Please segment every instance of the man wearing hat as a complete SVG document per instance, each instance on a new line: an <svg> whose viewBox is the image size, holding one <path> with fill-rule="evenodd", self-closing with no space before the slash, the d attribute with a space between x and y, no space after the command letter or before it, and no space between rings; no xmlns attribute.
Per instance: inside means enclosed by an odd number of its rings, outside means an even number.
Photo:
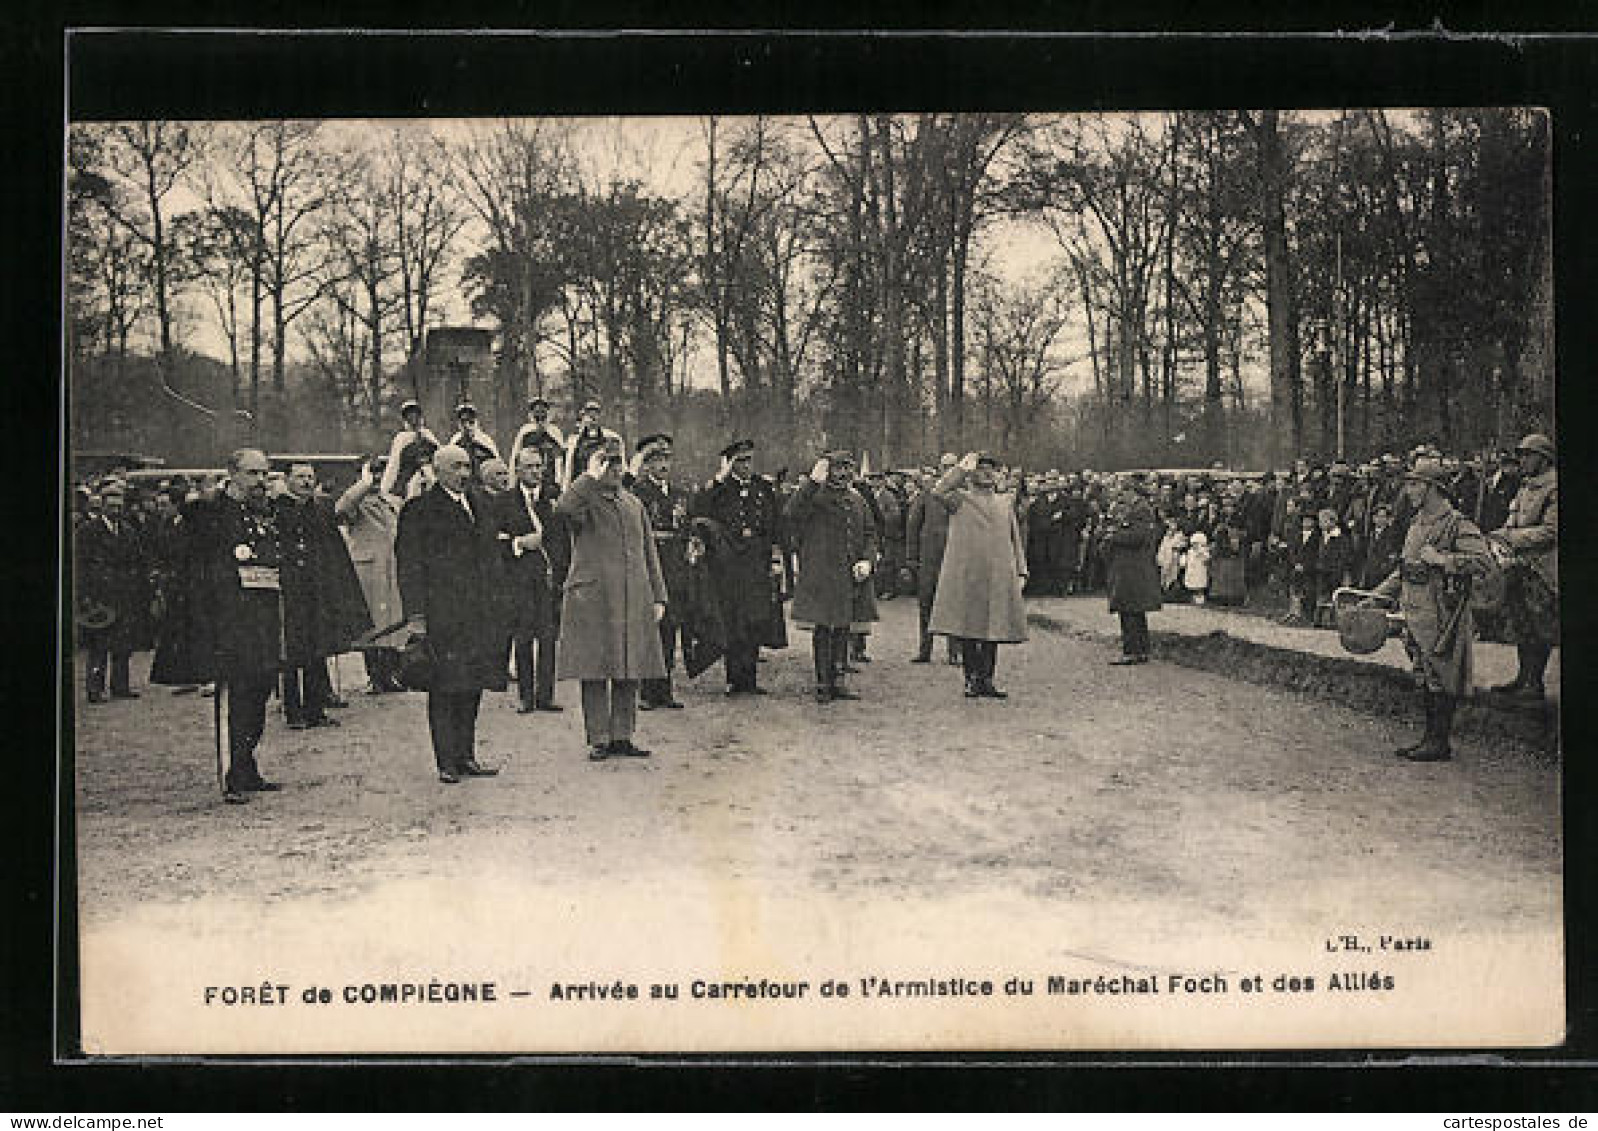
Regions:
<svg viewBox="0 0 1598 1131"><path fill-rule="evenodd" d="M783 573L778 533L778 503L774 485L753 472L754 442L744 439L730 444L721 451L721 468L711 482L698 492L691 507L691 517L706 519L714 536L707 547L711 573L718 589L726 635L725 668L728 695L765 694L757 684L758 650L768 631L772 615L773 586Z"/></svg>
<svg viewBox="0 0 1598 1131"><path fill-rule="evenodd" d="M101 513L82 522L74 532L77 561L78 604L99 614L90 624L80 620L86 652L86 695L91 704L106 701L108 671L111 697L119 699L139 698L130 686L129 661L137 643L135 636L147 566L141 551L141 541L125 514L123 486L114 482L101 491Z"/></svg>
<svg viewBox="0 0 1598 1131"><path fill-rule="evenodd" d="M917 583L919 639L913 663L930 663L933 641L929 626L948 535L949 509L930 487L918 494L911 506L906 523L906 550L909 562L915 571ZM951 666L959 663L957 639L949 637L946 642L946 660ZM949 462L941 468L945 473L957 463L952 454L945 457Z"/></svg>
<svg viewBox="0 0 1598 1131"><path fill-rule="evenodd" d="M849 452L838 450L823 455L786 503L785 516L799 553L799 571L792 610L796 623L812 628L817 703L860 698L842 682L852 626L868 616L875 620L874 602L868 612L863 606L861 589L871 585L875 550L874 526L863 498L851 485L856 462Z"/></svg>
<svg viewBox="0 0 1598 1131"><path fill-rule="evenodd" d="M516 451L516 485L491 500L490 506L505 575L503 606L504 627L509 631L517 675L520 713L561 711L553 701L562 587L570 565L570 536L553 511L559 490L546 482L543 448L529 443Z"/></svg>
<svg viewBox="0 0 1598 1131"><path fill-rule="evenodd" d="M966 697L1004 699L1008 695L994 686L998 644L1026 641L1026 617L1022 591L1027 575L1026 547L1012 499L995 491L1000 463L992 454L972 452L941 477L933 492L949 513L949 531L929 626L930 632L962 641Z"/></svg>
<svg viewBox="0 0 1598 1131"><path fill-rule="evenodd" d="M435 435L425 425L422 408L416 400L407 400L399 407L403 424L391 443L380 486L383 493L403 499L409 495L413 479L440 445Z"/></svg>
<svg viewBox="0 0 1598 1131"><path fill-rule="evenodd" d="M472 404L464 402L456 408L456 416L459 427L447 443L465 450L469 456L472 476L480 485L483 481L482 466L490 460L500 460L498 448L492 437L479 425L477 411ZM501 460L500 467L508 473L508 469Z"/></svg>
<svg viewBox="0 0 1598 1131"><path fill-rule="evenodd" d="M555 487L559 479L564 453L566 438L559 428L549 421L550 402L540 394L529 399L527 409L528 419L517 431L510 446L509 457L514 464L517 453L525 446L537 446L544 455L543 470L547 487Z"/></svg>
<svg viewBox="0 0 1598 1131"><path fill-rule="evenodd" d="M1155 556L1159 539L1159 523L1142 487L1130 484L1122 486L1105 521L1106 587L1110 610L1119 616L1122 655L1109 663L1116 666L1141 664L1148 662L1150 649L1147 613L1161 608L1161 586Z"/></svg>
<svg viewBox="0 0 1598 1131"><path fill-rule="evenodd" d="M1530 434L1516 448L1522 478L1505 522L1491 536L1506 564L1504 615L1510 639L1517 645L1517 676L1509 683L1492 689L1493 693L1539 703L1544 694L1544 675L1551 652L1558 639L1558 574L1557 565L1558 507L1554 444L1545 434Z"/></svg>
<svg viewBox="0 0 1598 1131"><path fill-rule="evenodd" d="M671 483L672 436L657 432L640 440L632 463L630 488L647 513L667 592L666 610L658 626L666 672L665 678L644 680L640 688L639 709L681 709L683 704L674 698L671 675L681 633L681 604L686 598L688 579L687 545L689 529L687 493Z"/></svg>
<svg viewBox="0 0 1598 1131"><path fill-rule="evenodd" d="M610 442L624 449L621 434L601 425L602 404L599 400L590 398L579 409L577 426L566 441L563 465L561 471L561 484L564 488L582 474L593 454Z"/></svg>
<svg viewBox="0 0 1598 1131"><path fill-rule="evenodd" d="M1395 752L1410 761L1443 761L1451 757L1450 734L1455 705L1471 689L1472 626L1468 578L1493 569L1493 558L1487 542L1475 525L1455 508L1447 494L1447 472L1439 459L1422 455L1404 475L1404 496L1413 517L1405 534L1399 565L1374 591L1364 604L1371 605L1381 598L1396 599L1405 619L1405 643L1423 694L1427 725L1422 741Z"/></svg>

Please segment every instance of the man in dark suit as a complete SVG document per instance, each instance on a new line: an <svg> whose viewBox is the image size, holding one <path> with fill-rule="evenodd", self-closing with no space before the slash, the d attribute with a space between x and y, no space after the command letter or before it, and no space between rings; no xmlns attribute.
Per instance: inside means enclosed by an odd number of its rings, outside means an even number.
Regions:
<svg viewBox="0 0 1598 1131"><path fill-rule="evenodd" d="M652 535L668 592L667 609L658 626L667 673L664 679L643 680L640 690L639 709L648 711L657 708L680 709L684 705L674 698L671 675L683 622L681 604L685 601L688 587L687 543L689 530L688 495L670 482L672 438L665 434L656 434L640 439L635 457L631 490L643 505L651 523Z"/></svg>
<svg viewBox="0 0 1598 1131"><path fill-rule="evenodd" d="M281 581L284 603L285 668L282 692L285 715L291 729L339 725L326 714L326 707L344 705L335 698L328 670L328 657L345 650L354 638L373 627L360 584L330 502L316 497L316 474L313 465L298 462L288 469L286 494L275 500L283 554Z"/></svg>
<svg viewBox="0 0 1598 1131"><path fill-rule="evenodd" d="M433 455L435 484L404 507L399 517L395 550L402 603L412 634L426 639L431 655L428 689L428 720L440 782L454 785L464 776L492 776L497 770L481 766L474 757L475 727L483 689L503 690L506 684L504 631L497 614L503 580L496 535L487 497L470 484L472 460L465 449L447 444Z"/></svg>
<svg viewBox="0 0 1598 1131"><path fill-rule="evenodd" d="M136 630L146 569L139 535L125 514L123 488L113 484L101 493L101 513L82 522L75 531L80 604L93 608L100 614L94 625L83 629L86 658L86 694L90 704L106 701L108 671L111 698L123 699L139 698L130 686L129 661L136 644Z"/></svg>
<svg viewBox="0 0 1598 1131"><path fill-rule="evenodd" d="M721 450L722 467L715 478L697 494L693 504L693 517L706 519L714 537L706 550L721 603L726 639L725 663L728 695L765 694L757 684L758 647L770 628L774 584L782 575L781 551L778 542L778 511L776 490L769 481L753 473L754 442L740 439Z"/></svg>
<svg viewBox="0 0 1598 1131"><path fill-rule="evenodd" d="M491 499L490 510L504 568L505 627L509 628L518 679L519 713L562 710L553 700L560 595L570 563L569 535L553 509L560 490L547 479L545 453L539 446L527 445L516 451L516 485Z"/></svg>

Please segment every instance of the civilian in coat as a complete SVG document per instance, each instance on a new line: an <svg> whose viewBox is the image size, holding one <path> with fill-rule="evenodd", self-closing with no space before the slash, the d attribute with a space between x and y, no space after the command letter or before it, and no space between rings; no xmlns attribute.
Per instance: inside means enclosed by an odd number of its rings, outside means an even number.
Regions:
<svg viewBox="0 0 1598 1131"><path fill-rule="evenodd" d="M930 663L933 640L929 625L948 535L949 509L943 500L927 490L919 493L912 505L907 520L906 552L916 574L918 599L919 647L912 663ZM947 659L952 664L958 662L957 641L951 636L947 641Z"/></svg>
<svg viewBox="0 0 1598 1131"><path fill-rule="evenodd" d="M594 451L585 472L574 480L558 501L555 512L567 523L572 539L572 565L566 582L560 634L563 642L558 660L558 678L579 680L589 758L596 761L615 756L644 757L651 752L632 743L639 682L665 676L658 626L669 598L644 504L622 486L623 462L619 442Z"/></svg>
<svg viewBox="0 0 1598 1131"><path fill-rule="evenodd" d="M722 621L726 637L725 666L728 695L765 694L757 683L758 648L771 630L775 587L782 577L778 504L775 486L753 472L754 443L739 439L721 451L722 466L714 480L698 493L691 508L692 517L707 519L713 536L707 542L707 557L722 606Z"/></svg>
<svg viewBox="0 0 1598 1131"><path fill-rule="evenodd" d="M1007 698L993 683L999 644L1026 641L1026 616L1022 593L1027 574L1026 549L1012 497L995 491L998 462L991 454L968 453L961 462L944 474L933 490L949 513L949 532L929 627L932 633L961 639L967 697Z"/></svg>
<svg viewBox="0 0 1598 1131"><path fill-rule="evenodd" d="M864 497L851 487L855 460L847 451L836 451L822 457L785 503L785 518L800 557L792 614L796 623L812 629L817 703L860 698L841 680L852 628L862 614L857 607L861 586L870 587L876 545L874 529Z"/></svg>
<svg viewBox="0 0 1598 1131"><path fill-rule="evenodd" d="M373 624L380 630L394 627L405 618L398 584L394 545L401 501L379 487L386 469L382 457L366 464L355 482L339 497L334 507L335 517L342 527L351 560ZM372 648L363 653L371 693L396 692L406 690L398 678L399 656L395 648Z"/></svg>
<svg viewBox="0 0 1598 1131"><path fill-rule="evenodd" d="M530 444L519 449L516 456L517 485L490 500L490 513L504 564L504 625L509 631L517 671L520 713L562 710L554 701L554 680L560 621L560 586L564 583L570 563L570 548L565 526L554 511L560 490L549 485L543 450Z"/></svg>
<svg viewBox="0 0 1598 1131"><path fill-rule="evenodd" d="M645 508L668 593L666 611L658 626L667 674L663 679L645 681L640 690L640 709L681 709L684 705L675 699L671 676L684 627L689 587L687 551L689 535L688 495L671 481L672 438L665 434L656 434L640 439L627 485Z"/></svg>
<svg viewBox="0 0 1598 1131"><path fill-rule="evenodd" d="M466 450L447 444L433 455L434 484L404 506L400 512L395 547L399 586L405 613L413 636L424 638L431 655L428 689L428 721L440 782L456 784L462 776L492 776L498 770L481 766L475 758L475 727L483 691L506 688L505 637L497 598L503 584L497 541L486 496L470 485L471 461Z"/></svg>
<svg viewBox="0 0 1598 1131"><path fill-rule="evenodd" d="M101 492L101 514L83 521L74 532L78 566L78 605L97 609L105 623L82 630L86 654L86 697L91 704L106 701L108 670L111 696L120 700L140 697L130 687L129 662L137 643L137 626L141 618L147 566L141 551L142 541L125 514L123 488L113 485Z"/></svg>
<svg viewBox="0 0 1598 1131"><path fill-rule="evenodd" d="M1377 503L1373 511L1369 537L1361 549L1358 582L1360 588L1367 590L1373 589L1388 577L1398 566L1402 549L1404 532L1394 520L1392 507L1385 503Z"/></svg>
<svg viewBox="0 0 1598 1131"><path fill-rule="evenodd" d="M297 463L288 468L287 493L277 499L279 530L282 540L285 655L289 665L284 674L283 705L291 729L338 725L325 714L325 707L343 704L335 699L327 667L327 658L347 649L354 638L373 627L364 596L330 504L316 497L316 474L311 464Z"/></svg>
<svg viewBox="0 0 1598 1131"><path fill-rule="evenodd" d="M1110 662L1114 665L1142 664L1148 661L1150 648L1146 614L1161 608L1159 575L1155 560L1159 526L1151 505L1131 488L1126 488L1107 517L1103 547L1107 557L1106 584L1110 611L1118 613L1120 621L1122 655Z"/></svg>

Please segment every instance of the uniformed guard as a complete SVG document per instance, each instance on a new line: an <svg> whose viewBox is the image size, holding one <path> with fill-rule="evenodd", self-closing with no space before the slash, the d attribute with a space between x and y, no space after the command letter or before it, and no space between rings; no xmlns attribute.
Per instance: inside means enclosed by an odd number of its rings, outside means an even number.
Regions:
<svg viewBox="0 0 1598 1131"><path fill-rule="evenodd" d="M863 496L851 486L855 463L852 453L839 449L823 455L785 503L785 515L797 545L800 565L794 598L793 614L796 624L812 628L817 703L860 698L842 680L851 629L865 613L862 588L871 586L876 538Z"/></svg>
<svg viewBox="0 0 1598 1131"><path fill-rule="evenodd" d="M688 582L687 548L689 529L689 496L670 481L673 442L671 436L660 432L640 439L632 463L630 489L645 507L668 593L665 613L658 624L667 675L662 679L643 680L640 689L639 710L681 709L684 705L675 699L671 676L683 623L682 604L686 597Z"/></svg>
<svg viewBox="0 0 1598 1131"><path fill-rule="evenodd" d="M381 489L386 493L402 499L409 494L413 479L425 464L429 463L439 444L436 435L426 426L422 408L416 400L407 400L399 407L403 426L393 437L381 482Z"/></svg>
<svg viewBox="0 0 1598 1131"><path fill-rule="evenodd" d="M1517 649L1517 674L1510 683L1493 688L1491 693L1536 703L1543 699L1545 670L1559 634L1557 560L1558 508L1554 445L1546 435L1530 434L1516 448L1523 477L1504 524L1490 536L1506 572L1504 610L1508 632Z"/></svg>
<svg viewBox="0 0 1598 1131"><path fill-rule="evenodd" d="M607 445L618 448L625 448L624 441L619 433L601 424L602 404L598 399L588 399L579 409L576 426L566 440L563 461L561 487L567 486L583 473L593 453Z"/></svg>
<svg viewBox="0 0 1598 1131"><path fill-rule="evenodd" d="M731 443L721 451L721 467L714 479L698 492L691 507L692 517L705 519L713 535L707 548L707 560L717 586L726 637L725 666L728 695L766 694L757 684L758 650L771 625L774 583L783 574L778 537L778 500L773 484L753 472L754 442L744 439Z"/></svg>
<svg viewBox="0 0 1598 1131"><path fill-rule="evenodd" d="M1450 736L1453 713L1458 700L1470 691L1473 629L1469 596L1470 580L1495 568L1488 542L1471 521L1459 512L1447 495L1447 473L1440 459L1421 455L1404 475L1404 504L1413 517L1405 535L1399 566L1378 586L1364 604L1374 604L1377 599L1396 599L1405 619L1404 641L1423 692L1427 726L1421 742L1396 750L1397 756L1416 762L1442 761L1451 758Z"/></svg>
<svg viewBox="0 0 1598 1131"><path fill-rule="evenodd" d="M543 455L543 486L546 491L557 486L561 474L566 438L559 428L549 420L550 402L541 395L535 395L528 400L528 421L519 428L512 441L508 455L514 467L517 453L525 446L537 447Z"/></svg>
<svg viewBox="0 0 1598 1131"><path fill-rule="evenodd" d="M455 411L459 427L449 440L449 444L463 449L468 453L473 479L479 484L483 483L482 468L487 461L500 459L498 448L492 437L479 426L477 410L471 403L462 402Z"/></svg>

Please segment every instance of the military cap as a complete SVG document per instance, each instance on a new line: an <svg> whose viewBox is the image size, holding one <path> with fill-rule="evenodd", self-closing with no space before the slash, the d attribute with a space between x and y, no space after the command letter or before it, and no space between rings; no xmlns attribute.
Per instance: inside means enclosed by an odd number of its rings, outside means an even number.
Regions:
<svg viewBox="0 0 1598 1131"><path fill-rule="evenodd" d="M455 411L455 416L460 419L469 416L476 418L477 411L473 405L468 402L462 402L457 407Z"/></svg>
<svg viewBox="0 0 1598 1131"><path fill-rule="evenodd" d="M402 416L411 412L421 413L422 409L420 404L415 399L408 399L400 405L399 411Z"/></svg>
<svg viewBox="0 0 1598 1131"><path fill-rule="evenodd" d="M535 395L528 399L527 406L530 410L535 407L542 406L547 408L550 407L550 402L544 397L540 395Z"/></svg>
<svg viewBox="0 0 1598 1131"><path fill-rule="evenodd" d="M581 411L586 411L601 412L603 407L601 402L598 399L590 398L581 405Z"/></svg>
<svg viewBox="0 0 1598 1131"><path fill-rule="evenodd" d="M636 451L647 456L658 453L665 454L670 454L673 444L672 437L664 433L658 433L643 437L637 442Z"/></svg>
<svg viewBox="0 0 1598 1131"><path fill-rule="evenodd" d="M1551 461L1555 460L1555 449L1552 441L1545 435L1538 433L1533 433L1523 438L1517 446L1517 451L1528 451L1540 454Z"/></svg>
<svg viewBox="0 0 1598 1131"><path fill-rule="evenodd" d="M719 452L722 458L730 460L737 458L740 454L752 453L755 447L753 441L746 439L734 440Z"/></svg>

